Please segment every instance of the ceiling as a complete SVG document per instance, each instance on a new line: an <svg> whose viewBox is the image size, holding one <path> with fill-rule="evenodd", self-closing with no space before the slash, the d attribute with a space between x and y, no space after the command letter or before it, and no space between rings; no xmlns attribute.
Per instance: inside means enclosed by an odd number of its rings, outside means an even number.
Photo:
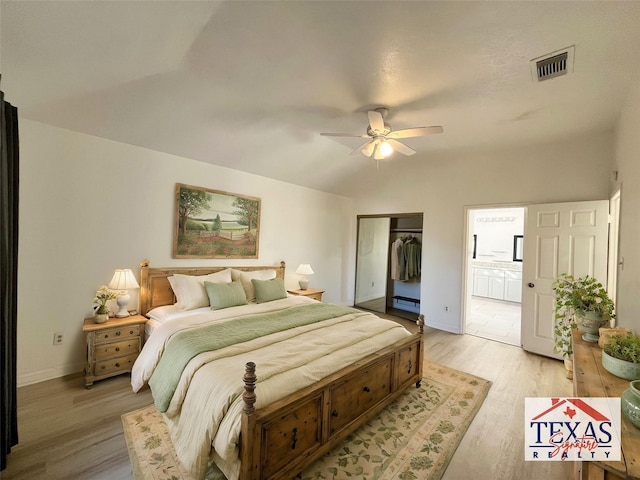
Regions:
<svg viewBox="0 0 640 480"><path fill-rule="evenodd" d="M25 118L113 140L249 172L329 192L348 195L351 187L365 174L385 175L383 170L471 149L496 149L550 141L613 130L624 99L640 67L640 1L615 2L301 1L2 1L0 5L2 90ZM366 132L367 110L380 105L391 109L387 119L395 129L442 124L444 134L405 140L418 154L409 158L396 153L379 165L363 155L349 156L363 139L322 137L319 132ZM573 73L540 83L533 81L529 61L575 44Z"/></svg>

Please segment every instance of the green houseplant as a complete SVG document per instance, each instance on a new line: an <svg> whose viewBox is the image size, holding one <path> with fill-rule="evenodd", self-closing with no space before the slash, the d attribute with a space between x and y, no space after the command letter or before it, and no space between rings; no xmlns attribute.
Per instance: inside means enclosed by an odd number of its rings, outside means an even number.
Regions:
<svg viewBox="0 0 640 480"><path fill-rule="evenodd" d="M597 341L597 328L615 317L614 312L614 303L610 298L601 283L597 281L594 277L588 276L577 278L568 274L561 274L554 282L552 287L556 296L555 311L555 324L554 328L555 340L555 351L565 358L571 358L573 353L571 342L571 331L575 328L582 327L583 331L587 328L580 320L587 316L594 316L592 323L598 326L590 328L591 334L595 336L595 341L592 336L584 339L592 342Z"/></svg>
<svg viewBox="0 0 640 480"><path fill-rule="evenodd" d="M603 345L602 364L605 369L616 376L630 380L640 379L640 337L630 333L626 335L611 335L607 344Z"/></svg>

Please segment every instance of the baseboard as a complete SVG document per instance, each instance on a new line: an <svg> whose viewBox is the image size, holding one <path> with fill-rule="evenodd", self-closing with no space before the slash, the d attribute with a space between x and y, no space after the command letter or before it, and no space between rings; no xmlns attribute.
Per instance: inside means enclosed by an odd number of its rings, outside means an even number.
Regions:
<svg viewBox="0 0 640 480"><path fill-rule="evenodd" d="M444 324L437 322L430 321L425 315L425 322L426 326L440 330L446 331L450 333L459 334L463 333L458 329L453 327L449 324Z"/></svg>
<svg viewBox="0 0 640 480"><path fill-rule="evenodd" d="M52 368L17 376L17 387L21 387L69 375L84 371L84 363L79 363L77 364L67 365L60 367Z"/></svg>

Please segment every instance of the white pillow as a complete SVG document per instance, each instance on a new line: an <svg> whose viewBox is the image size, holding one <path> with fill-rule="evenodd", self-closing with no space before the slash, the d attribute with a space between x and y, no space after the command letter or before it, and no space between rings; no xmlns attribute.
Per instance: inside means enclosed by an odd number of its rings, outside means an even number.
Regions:
<svg viewBox="0 0 640 480"><path fill-rule="evenodd" d="M231 269L226 269L219 272L206 275L196 276L177 274L173 275L173 280L169 282L171 284L177 299L176 305L182 310L192 310L198 308L209 306L209 299L204 286L204 281L215 283L231 283Z"/></svg>
<svg viewBox="0 0 640 480"><path fill-rule="evenodd" d="M240 280L244 289L246 294L246 298L248 302L256 302L256 296L254 287L251 281L252 279L263 280L268 280L276 278L276 271L270 269L266 270L246 271L242 271L231 269L232 280Z"/></svg>

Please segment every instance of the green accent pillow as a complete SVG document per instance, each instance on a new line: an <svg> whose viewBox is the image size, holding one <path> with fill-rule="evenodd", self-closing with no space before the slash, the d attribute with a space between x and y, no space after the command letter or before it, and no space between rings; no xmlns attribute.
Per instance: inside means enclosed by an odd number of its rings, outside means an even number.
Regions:
<svg viewBox="0 0 640 480"><path fill-rule="evenodd" d="M224 309L225 308L247 304L246 294L240 281L235 281L227 283L214 283L205 281L204 284L212 310Z"/></svg>
<svg viewBox="0 0 640 480"><path fill-rule="evenodd" d="M265 280L252 279L251 281L255 290L256 298L256 303L263 303L285 298L288 296L284 284L284 280L280 278L273 278L275 279Z"/></svg>

